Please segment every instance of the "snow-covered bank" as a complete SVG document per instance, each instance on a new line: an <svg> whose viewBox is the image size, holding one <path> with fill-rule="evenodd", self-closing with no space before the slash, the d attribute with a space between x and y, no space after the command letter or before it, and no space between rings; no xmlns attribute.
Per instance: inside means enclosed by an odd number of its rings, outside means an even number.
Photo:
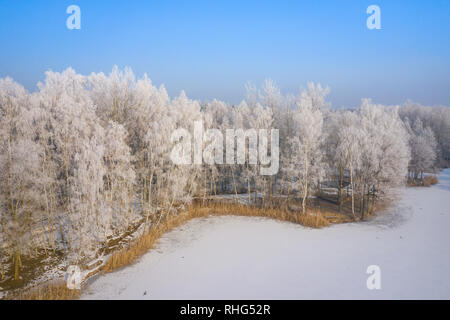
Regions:
<svg viewBox="0 0 450 320"><path fill-rule="evenodd" d="M142 257L138 263L114 273L101 276L87 287L82 298L87 299L322 299L416 299L450 299L450 186L450 169L439 174L440 184L427 188L406 188L402 190L397 205L370 222L339 225L317 230L261 218L235 217L216 217L194 220L166 235L162 238L159 246ZM366 284L367 277L366 270L369 265L378 265L381 269L381 290L368 290Z"/></svg>

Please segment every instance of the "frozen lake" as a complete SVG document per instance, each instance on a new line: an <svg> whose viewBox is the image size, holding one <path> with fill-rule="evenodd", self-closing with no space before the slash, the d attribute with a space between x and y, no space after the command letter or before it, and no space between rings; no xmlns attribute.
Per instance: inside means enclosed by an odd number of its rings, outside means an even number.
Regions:
<svg viewBox="0 0 450 320"><path fill-rule="evenodd" d="M148 252L135 264L113 273L101 276L88 286L81 299L420 299L450 299L450 170L445 170L439 175L440 183L429 188L405 188L399 191L399 199L394 206L370 222L335 225L324 229L310 229L297 225L260 218L238 217L214 217L194 220L164 236L157 248ZM381 271L381 289L368 290L366 283L369 276L366 272L369 265L378 265Z"/></svg>

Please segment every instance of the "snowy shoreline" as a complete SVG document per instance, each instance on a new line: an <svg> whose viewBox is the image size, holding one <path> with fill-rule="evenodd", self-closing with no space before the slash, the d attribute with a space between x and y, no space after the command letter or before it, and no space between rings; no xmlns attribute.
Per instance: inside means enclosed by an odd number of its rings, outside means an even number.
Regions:
<svg viewBox="0 0 450 320"><path fill-rule="evenodd" d="M192 220L185 225L165 235L156 249L150 251L135 264L116 272L98 277L85 290L82 299L446 299L450 298L450 257L448 253L450 218L450 170L446 169L439 175L440 183L429 188L406 188L402 190L400 198L396 205L370 222L336 225L320 230L310 229L297 225L260 218L236 217L215 217ZM370 290L366 288L367 266L376 264L381 268L381 290Z"/></svg>

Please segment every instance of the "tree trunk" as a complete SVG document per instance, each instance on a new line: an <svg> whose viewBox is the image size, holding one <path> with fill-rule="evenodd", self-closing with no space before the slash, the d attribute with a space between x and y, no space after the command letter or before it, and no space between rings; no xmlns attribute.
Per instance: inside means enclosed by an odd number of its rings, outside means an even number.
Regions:
<svg viewBox="0 0 450 320"><path fill-rule="evenodd" d="M273 185L272 176L270 176L269 183L269 205L271 209L272 207L272 203L273 189Z"/></svg>
<svg viewBox="0 0 450 320"><path fill-rule="evenodd" d="M238 195L236 183L235 178L233 166L231 166L231 170L232 174L233 183L235 194L235 200L237 204L238 201Z"/></svg>
<svg viewBox="0 0 450 320"><path fill-rule="evenodd" d="M247 164L247 179L248 195L248 204L250 207L251 203L251 194L250 179L248 166L248 162Z"/></svg>
<svg viewBox="0 0 450 320"><path fill-rule="evenodd" d="M350 183L352 190L351 188L351 192L352 210L352 214L354 218L355 216L354 199L354 193L353 176L353 167L351 163L350 168Z"/></svg>
<svg viewBox="0 0 450 320"><path fill-rule="evenodd" d="M308 183L306 180L304 188L304 193L302 201L302 213L305 214L306 214L306 203L308 187Z"/></svg>
<svg viewBox="0 0 450 320"><path fill-rule="evenodd" d="M365 185L363 185L363 189L361 194L362 198L361 201L361 220L364 220L364 213L365 209L364 206L365 202L364 204L365 194Z"/></svg>
<svg viewBox="0 0 450 320"><path fill-rule="evenodd" d="M343 179L343 167L341 166L339 170L340 170L339 174L338 191L338 196L339 212L341 212L342 206L342 191L343 187L342 183Z"/></svg>
<svg viewBox="0 0 450 320"><path fill-rule="evenodd" d="M13 261L14 265L14 280L18 281L20 277L19 272L20 274L20 266L21 264L20 251L16 249L15 248Z"/></svg>

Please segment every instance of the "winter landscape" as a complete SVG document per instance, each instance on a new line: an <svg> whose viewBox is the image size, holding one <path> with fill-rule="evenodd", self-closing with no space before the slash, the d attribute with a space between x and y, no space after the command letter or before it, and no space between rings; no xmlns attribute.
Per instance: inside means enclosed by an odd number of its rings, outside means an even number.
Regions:
<svg viewBox="0 0 450 320"><path fill-rule="evenodd" d="M304 2L192 3L157 3L130 1L129 6L112 2L106 11L103 1L39 2L0 1L0 37L5 45L0 52L0 300L119 299L226 299L450 299L450 97L449 20L442 16L450 4L423 5L412 1L408 4L324 1L323 6Z"/></svg>
<svg viewBox="0 0 450 320"><path fill-rule="evenodd" d="M83 299L406 299L450 299L450 277L447 271L450 267L449 245L450 241L450 170L446 169L439 176L440 183L430 188L410 188L398 190L398 203L369 222L338 225L321 230L307 228L284 222L278 222L262 218L234 217L218 217L194 220L164 236L159 246L141 258L135 265L97 279L87 287ZM368 290L366 284L367 277L366 270L369 265L379 265L382 276L381 290Z"/></svg>
<svg viewBox="0 0 450 320"><path fill-rule="evenodd" d="M435 175L448 160L450 109L446 107L426 107L409 103L402 106L381 106L364 99L358 109L331 110L327 101L328 88L311 83L298 95L283 95L272 81L267 80L263 88L247 87L247 100L234 107L217 100L204 104L181 95L171 100L163 87L155 88L147 76L136 80L131 70L114 69L108 76L101 73L82 76L69 69L61 73L47 72L46 83L40 83L38 92L30 93L9 78L0 80L1 132L1 187L2 284L12 293L23 287L54 283L55 279L65 277L58 290L77 292L93 277L133 264L148 249L155 248L139 263L120 272L127 283L134 277L147 298L208 297L210 292L202 284L209 286L217 295L230 298L232 293L248 298L307 297L448 297L448 283L445 279L448 214L448 171ZM114 273L93 283L92 290L106 281L114 289L99 289L100 297L138 297L140 290L120 284L120 278ZM380 293L365 292L364 269L371 265L384 266L386 288ZM229 128L239 128L242 132L234 134L224 153L222 136L228 136ZM194 220L183 226L190 219L220 214L247 216ZM267 291L258 287L274 281L280 285L279 292ZM230 286L234 277L243 277L234 283L247 286L244 290ZM177 147L188 161L179 165ZM263 175L260 170L268 165L277 170ZM189 282L185 290L172 286L184 284L179 277ZM168 244L159 247L158 240L161 235ZM163 235L176 227L185 228L186 235L178 229ZM200 164L194 161L200 147ZM237 161L224 163L223 158L231 158ZM256 134L271 131L271 137ZM261 217L284 221L270 221Z"/></svg>

